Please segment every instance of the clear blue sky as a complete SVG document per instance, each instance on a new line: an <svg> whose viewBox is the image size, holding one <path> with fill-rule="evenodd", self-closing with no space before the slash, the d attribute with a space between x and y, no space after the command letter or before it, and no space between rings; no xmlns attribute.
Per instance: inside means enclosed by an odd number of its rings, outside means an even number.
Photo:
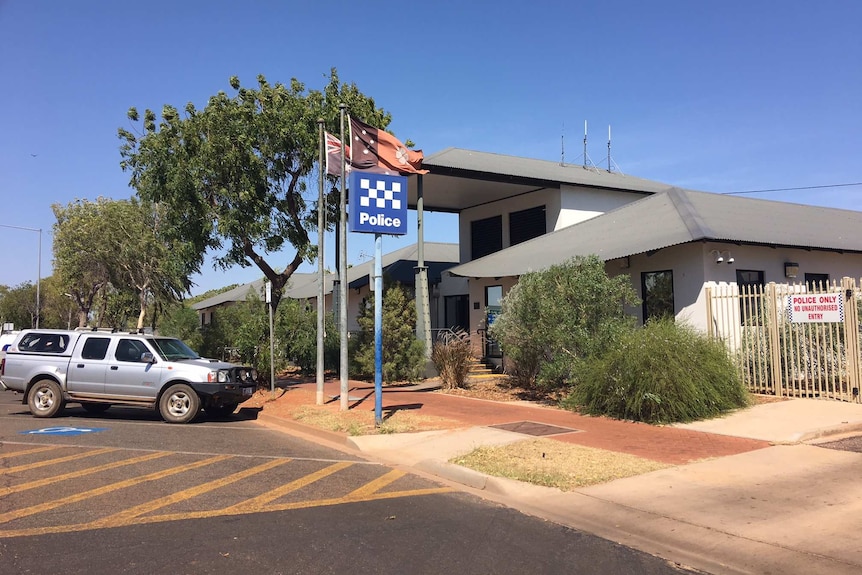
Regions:
<svg viewBox="0 0 862 575"><path fill-rule="evenodd" d="M602 2L485 0L424 2L149 0L145 2L26 0L0 0L0 284L14 286L38 277L38 233L4 226L42 229L41 276L51 275L52 204L99 197L126 198L134 193L119 166L117 127L125 126L128 107L159 109L165 104L201 106L235 74L248 85L261 73L273 82L295 79L320 90L331 66L394 116L390 129L402 140L411 139L428 154L450 146L559 161L564 134L567 162L582 162L584 120L589 122L589 156L595 164L606 161L608 124L612 125L614 161L623 173L698 190L727 192L862 182L862 2L855 0L800 1L730 0L719 2L612 0ZM862 185L757 194L753 197L862 210ZM262 277L256 268L216 271L206 262L193 293ZM454 241L456 219L437 215L427 224L427 241ZM373 239L352 233L348 260L357 264L373 255ZM414 232L400 239L385 237L383 247L387 252L417 241ZM272 257L273 266L283 268L293 254ZM333 268L330 236L326 266ZM316 264L306 264L300 271L316 272Z"/></svg>

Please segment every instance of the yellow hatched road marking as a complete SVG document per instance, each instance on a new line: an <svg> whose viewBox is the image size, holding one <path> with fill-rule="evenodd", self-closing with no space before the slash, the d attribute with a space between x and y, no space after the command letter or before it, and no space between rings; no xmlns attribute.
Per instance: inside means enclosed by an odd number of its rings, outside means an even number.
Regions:
<svg viewBox="0 0 862 575"><path fill-rule="evenodd" d="M143 462L167 456L171 454L170 452L156 452L129 459L118 461L76 471L50 477L6 488L0 488L0 497L13 493L41 487L55 483L104 471L124 466Z"/></svg>
<svg viewBox="0 0 862 575"><path fill-rule="evenodd" d="M227 513L249 513L264 510L266 505L276 499L348 467L352 466L353 462L342 462L334 464L286 484L261 495L221 510Z"/></svg>
<svg viewBox="0 0 862 575"><path fill-rule="evenodd" d="M361 502L407 497L449 493L456 490L449 487L440 487L396 492L380 493L361 498L334 498L294 502L266 507L265 512L283 511ZM257 511L255 509L249 512L237 510L235 505L228 508L217 510L177 513L154 516L138 517L123 524L115 524L107 527L120 527L128 525L137 525L195 519L202 519L249 514ZM80 524L76 525L64 525L0 531L0 538L29 536L75 532L91 529L91 524Z"/></svg>
<svg viewBox="0 0 862 575"><path fill-rule="evenodd" d="M438 487L404 491L371 494L360 497L350 497L350 496L293 502L281 504L270 505L265 508L266 512L293 510L353 503L399 498L411 496L419 496L448 493L456 490L450 487ZM235 511L230 508L219 510L169 514L141 518L135 523L151 523L180 520L210 518L222 516L244 514L242 511ZM13 535L0 531L0 537Z"/></svg>
<svg viewBox="0 0 862 575"><path fill-rule="evenodd" d="M9 458L17 456L25 455L43 452L58 449L60 446L48 446L44 447L40 447L29 449L25 449L8 453L3 453L0 457L5 458Z"/></svg>
<svg viewBox="0 0 862 575"><path fill-rule="evenodd" d="M116 448L103 448L87 452L41 461L15 467L4 469L4 473L12 473L29 470L74 460L110 452L118 450Z"/></svg>
<svg viewBox="0 0 862 575"><path fill-rule="evenodd" d="M159 479L182 472L219 462L232 457L227 455L213 457L190 464L176 467L146 475L122 481L73 495L53 501L48 501L41 504L0 514L0 524L24 517L108 493L145 482Z"/></svg>
<svg viewBox="0 0 862 575"><path fill-rule="evenodd" d="M138 505L102 519L94 521L84 526L86 528L93 528L110 527L116 525L125 525L138 516L211 491L289 462L292 459L279 459L268 461L259 465L225 477L179 491L171 495Z"/></svg>
<svg viewBox="0 0 862 575"><path fill-rule="evenodd" d="M371 496L387 485L388 485L407 474L399 470L392 470L373 481L368 483L344 497L345 500L363 499Z"/></svg>

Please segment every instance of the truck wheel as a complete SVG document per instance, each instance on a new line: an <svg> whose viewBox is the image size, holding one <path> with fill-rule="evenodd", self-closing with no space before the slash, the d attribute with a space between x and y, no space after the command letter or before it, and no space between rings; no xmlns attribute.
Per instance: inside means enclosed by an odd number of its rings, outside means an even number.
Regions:
<svg viewBox="0 0 862 575"><path fill-rule="evenodd" d="M60 414L65 404L61 388L54 380L44 379L34 383L28 394L28 405L32 415L36 417L47 418L54 417Z"/></svg>
<svg viewBox="0 0 862 575"><path fill-rule="evenodd" d="M106 412L110 408L110 404L102 403L81 403L82 408L89 414L100 414Z"/></svg>
<svg viewBox="0 0 862 575"><path fill-rule="evenodd" d="M159 410L162 417L167 423L187 423L193 420L197 415L200 410L200 399L196 393L190 386L183 384L175 384L166 390L159 402Z"/></svg>
<svg viewBox="0 0 862 575"><path fill-rule="evenodd" d="M212 415L218 417L225 417L231 415L237 408L238 404L234 403L229 403L224 405L204 407L204 409L207 414Z"/></svg>

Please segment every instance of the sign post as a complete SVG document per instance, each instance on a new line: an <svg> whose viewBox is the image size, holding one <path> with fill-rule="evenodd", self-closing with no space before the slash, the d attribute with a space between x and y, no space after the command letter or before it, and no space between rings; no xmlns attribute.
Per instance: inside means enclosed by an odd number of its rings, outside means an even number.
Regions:
<svg viewBox="0 0 862 575"><path fill-rule="evenodd" d="M375 258L373 283L375 292L374 307L375 377L375 423L379 426L382 422L382 300L383 296L382 273L382 234L403 235L407 233L407 177L372 173L355 170L350 173L350 231L360 233L375 233Z"/></svg>
<svg viewBox="0 0 862 575"><path fill-rule="evenodd" d="M270 351L270 365L271 387L271 397L275 397L275 381L274 358L273 320L272 299L272 286L271 282L265 282L265 298L269 313L269 329Z"/></svg>

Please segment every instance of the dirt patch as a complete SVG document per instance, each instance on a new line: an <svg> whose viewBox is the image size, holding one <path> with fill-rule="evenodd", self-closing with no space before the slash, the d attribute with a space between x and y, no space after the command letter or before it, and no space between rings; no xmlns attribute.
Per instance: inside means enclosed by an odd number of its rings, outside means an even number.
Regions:
<svg viewBox="0 0 862 575"><path fill-rule="evenodd" d="M439 393L497 401L527 401L549 406L556 406L561 398L559 394L549 394L536 390L525 389L514 384L510 378L504 376L476 378L467 381L463 388L441 389Z"/></svg>
<svg viewBox="0 0 862 575"><path fill-rule="evenodd" d="M454 458L451 462L491 475L569 491L573 489L638 475L670 467L666 464L622 453L575 445L547 439L536 439L518 442L498 447L481 447L464 456Z"/></svg>
<svg viewBox="0 0 862 575"><path fill-rule="evenodd" d="M786 397L778 397L774 395L760 394L750 394L750 397L752 405L758 405L762 404L778 402L787 401L792 398Z"/></svg>
<svg viewBox="0 0 862 575"><path fill-rule="evenodd" d="M381 423L377 426L373 409L363 407L341 411L339 401L331 400L323 405L316 405L315 396L302 389L276 389L275 394L268 390L258 390L242 407L261 408L269 415L297 421L324 430L342 433L353 436L360 435L402 433L456 428L460 426L459 422L440 417L424 415L406 410L383 410Z"/></svg>

